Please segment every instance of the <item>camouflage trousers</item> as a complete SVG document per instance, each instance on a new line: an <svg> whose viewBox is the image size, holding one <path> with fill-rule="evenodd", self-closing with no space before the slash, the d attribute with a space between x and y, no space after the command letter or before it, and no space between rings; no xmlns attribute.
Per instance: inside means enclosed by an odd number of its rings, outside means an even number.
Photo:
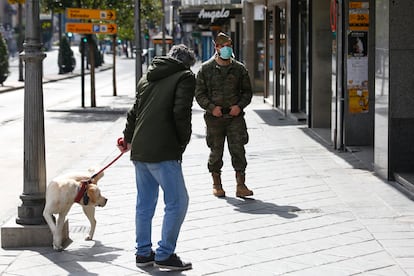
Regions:
<svg viewBox="0 0 414 276"><path fill-rule="evenodd" d="M243 115L232 117L228 115L219 118L215 117L210 114L205 114L204 117L207 127L206 132L206 139L207 145L210 149L210 153L208 163L208 168L210 172L220 173L223 166L223 155L225 140L227 139L228 148L231 158L232 165L235 171L245 171L247 164L245 153L245 146L248 142L248 134L245 120Z"/></svg>

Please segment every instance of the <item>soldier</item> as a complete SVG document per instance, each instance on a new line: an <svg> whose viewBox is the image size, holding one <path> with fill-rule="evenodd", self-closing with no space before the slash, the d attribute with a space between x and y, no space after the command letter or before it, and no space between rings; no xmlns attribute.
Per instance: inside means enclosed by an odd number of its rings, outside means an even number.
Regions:
<svg viewBox="0 0 414 276"><path fill-rule="evenodd" d="M236 193L236 197L245 197L253 195L253 192L246 187L245 182L245 171L247 164L244 147L248 142L248 136L243 109L251 102L252 94L252 89L248 72L244 65L233 58L232 41L230 37L224 33L220 32L216 37L214 41L216 53L211 59L202 64L202 66L197 75L195 96L198 103L205 111L204 117L207 129L206 140L207 144L210 149L208 164L209 171L212 175L213 181L213 195L217 197L225 197L225 192L223 189L221 181L221 171L223 164L222 160L225 140L227 138L228 147L231 157L233 167L236 173L237 188Z"/></svg>

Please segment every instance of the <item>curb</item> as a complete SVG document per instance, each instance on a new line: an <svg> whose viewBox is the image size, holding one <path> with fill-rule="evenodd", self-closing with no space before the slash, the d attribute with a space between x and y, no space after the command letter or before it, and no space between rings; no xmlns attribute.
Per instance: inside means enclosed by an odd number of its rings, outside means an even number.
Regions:
<svg viewBox="0 0 414 276"><path fill-rule="evenodd" d="M73 78L81 76L81 74L78 69L76 73L72 72L72 73L53 75L49 75L43 76L43 80L42 83L44 84L46 83L60 81L60 80ZM6 85L0 86L0 93L10 92L15 90L22 89L26 86L24 81L9 81L13 84L9 85ZM102 65L101 67L95 68L95 72L98 72L108 70L113 68L113 67L112 63L111 65ZM90 70L85 70L85 75L89 75L90 74Z"/></svg>

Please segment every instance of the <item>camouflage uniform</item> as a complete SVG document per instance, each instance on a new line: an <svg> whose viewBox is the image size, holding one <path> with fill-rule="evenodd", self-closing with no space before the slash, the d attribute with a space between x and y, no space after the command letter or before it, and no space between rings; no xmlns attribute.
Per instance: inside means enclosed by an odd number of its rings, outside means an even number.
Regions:
<svg viewBox="0 0 414 276"><path fill-rule="evenodd" d="M207 128L207 144L211 151L208 162L208 168L211 173L220 173L223 165L223 154L225 138L227 137L228 146L232 161L232 165L235 171L244 172L247 165L244 146L248 141L248 136L243 109L251 102L252 94L252 90L249 77L248 72L243 64L233 59L230 65L226 66L221 66L212 58L204 63L197 75L195 96L199 105L206 111L204 117ZM242 111L236 118L228 114L232 105L238 105ZM221 106L223 117L216 117L211 114L215 106Z"/></svg>

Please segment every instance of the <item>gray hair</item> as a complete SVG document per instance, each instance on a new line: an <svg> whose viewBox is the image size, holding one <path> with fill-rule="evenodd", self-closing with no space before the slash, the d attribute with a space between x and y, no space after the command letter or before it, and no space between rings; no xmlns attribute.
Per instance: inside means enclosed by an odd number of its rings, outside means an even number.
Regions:
<svg viewBox="0 0 414 276"><path fill-rule="evenodd" d="M196 60L194 52L185 45L183 44L179 44L173 46L168 53L167 56L175 59L182 62L183 63L185 67L189 68L194 65Z"/></svg>

